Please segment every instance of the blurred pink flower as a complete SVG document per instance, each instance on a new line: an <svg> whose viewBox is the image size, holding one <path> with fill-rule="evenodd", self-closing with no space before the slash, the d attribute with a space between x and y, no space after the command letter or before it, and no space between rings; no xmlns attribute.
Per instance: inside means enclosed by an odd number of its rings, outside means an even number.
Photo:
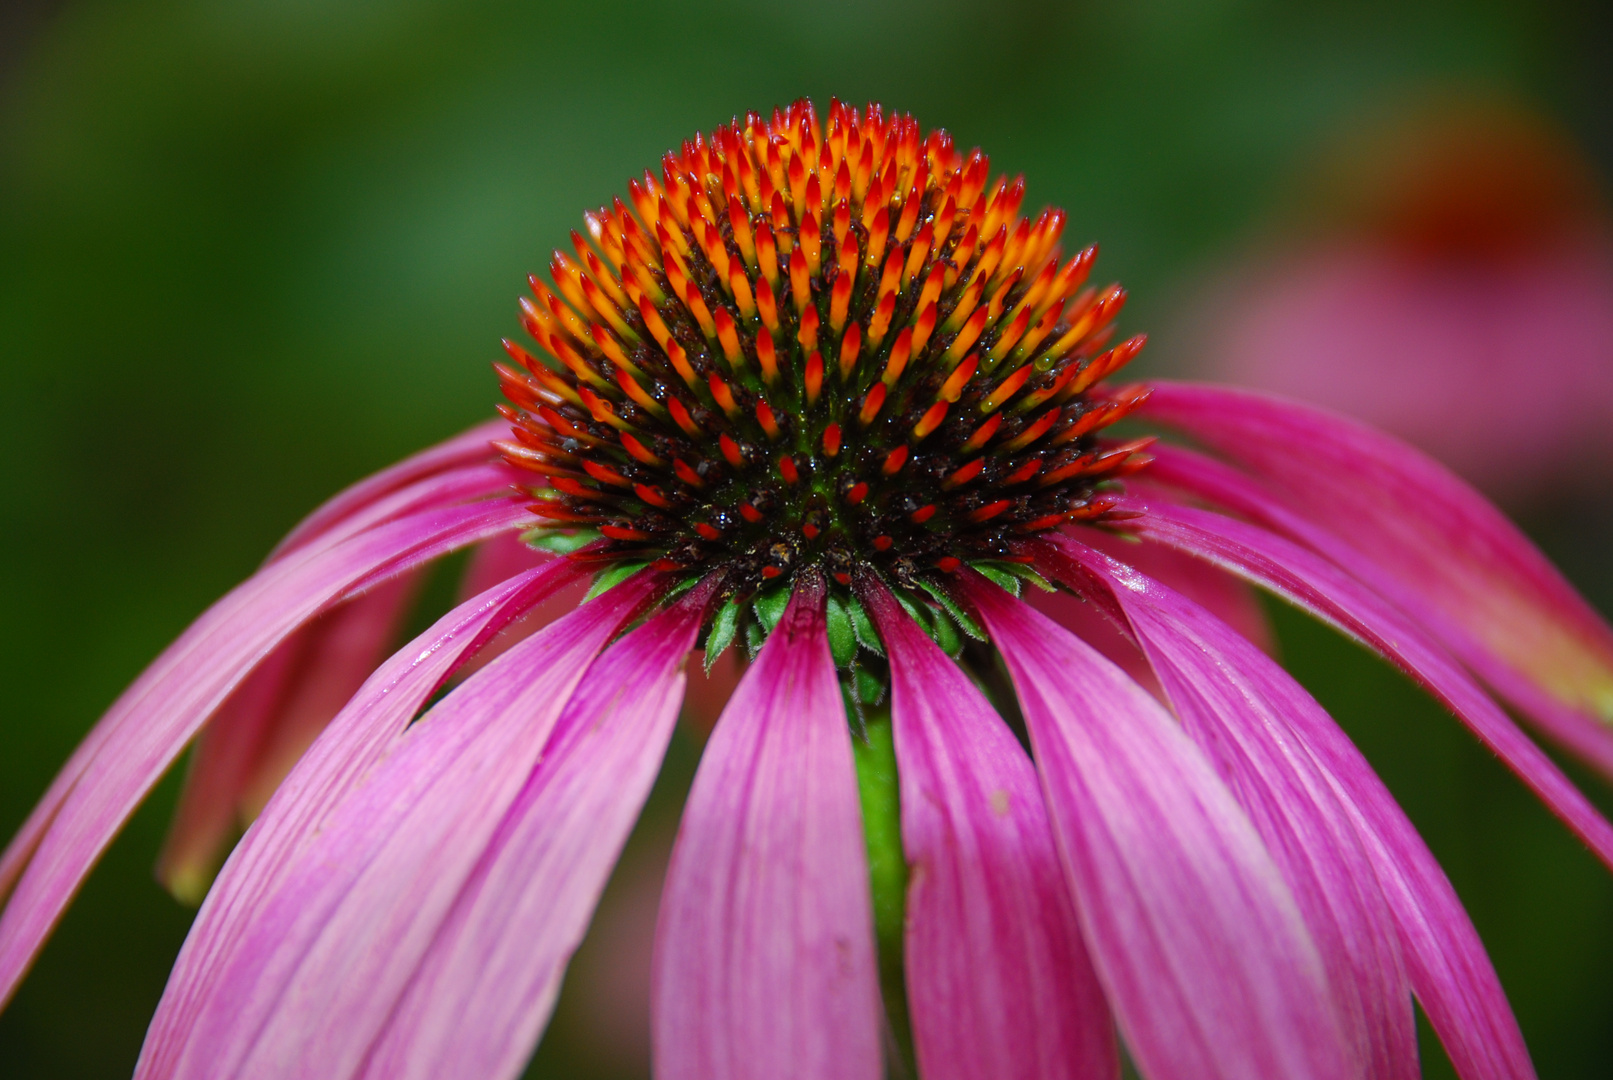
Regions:
<svg viewBox="0 0 1613 1080"><path fill-rule="evenodd" d="M1271 390L1360 417L1425 449L1500 500L1519 506L1560 493L1601 491L1613 476L1613 240L1589 170L1567 138L1539 118L1514 107L1470 100L1432 104L1346 143L1328 160L1321 227L1306 238L1279 242L1214 288L1193 341L1207 375Z"/></svg>

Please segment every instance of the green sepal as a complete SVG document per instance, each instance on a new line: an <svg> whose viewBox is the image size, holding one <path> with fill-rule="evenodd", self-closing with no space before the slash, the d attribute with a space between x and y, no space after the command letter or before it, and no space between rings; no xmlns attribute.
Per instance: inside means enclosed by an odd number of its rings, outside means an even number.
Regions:
<svg viewBox="0 0 1613 1080"><path fill-rule="evenodd" d="M989 580L1015 597L1019 596L1021 589L1021 583L1019 579L1002 568L1002 564L982 562L971 564L971 567Z"/></svg>
<svg viewBox="0 0 1613 1080"><path fill-rule="evenodd" d="M867 668L859 667L854 672L855 687L858 702L865 707L880 704L884 699L887 689L883 681L873 674Z"/></svg>
<svg viewBox="0 0 1613 1080"><path fill-rule="evenodd" d="M764 636L771 633L781 619L788 604L791 594L789 588L779 588L770 592L757 595L753 602L753 608L764 631Z"/></svg>
<svg viewBox="0 0 1613 1080"><path fill-rule="evenodd" d="M664 605L688 592L701 582L701 576L694 576L678 582L669 589L659 603Z"/></svg>
<svg viewBox="0 0 1613 1080"><path fill-rule="evenodd" d="M903 592L898 591L893 594L898 602L912 619L921 626L925 625L929 618L928 609L922 609L916 604Z"/></svg>
<svg viewBox="0 0 1613 1080"><path fill-rule="evenodd" d="M561 531L543 528L537 528L522 534L520 538L522 542L533 549L545 551L559 555L568 555L600 539L602 535L596 530L588 529Z"/></svg>
<svg viewBox="0 0 1613 1080"><path fill-rule="evenodd" d="M938 613L930 630L930 635L939 647L949 656L956 657L963 649L964 641L952 619Z"/></svg>
<svg viewBox="0 0 1613 1080"><path fill-rule="evenodd" d="M1019 596L1019 582L1028 582L1042 591L1055 592L1056 588L1035 570L1024 564L989 560L971 564L973 568L1000 586Z"/></svg>
<svg viewBox="0 0 1613 1080"><path fill-rule="evenodd" d="M705 668L708 675L719 657L731 645L738 630L742 609L740 604L731 599L720 607L713 618L712 626L705 644Z"/></svg>
<svg viewBox="0 0 1613 1080"><path fill-rule="evenodd" d="M883 644L869 616L858 600L852 598L847 605L858 643L877 655L884 656Z"/></svg>
<svg viewBox="0 0 1613 1080"><path fill-rule="evenodd" d="M757 619L753 618L745 621L745 628L746 646L749 658L754 660L765 642L769 632L763 627Z"/></svg>
<svg viewBox="0 0 1613 1080"><path fill-rule="evenodd" d="M828 600L827 613L827 629L832 657L837 668L847 668L857 656L858 636L855 631L852 617L843 603L832 595Z"/></svg>
<svg viewBox="0 0 1613 1080"><path fill-rule="evenodd" d="M585 602L596 597L635 574L650 564L645 561L631 561L614 565L602 571L597 575L584 598Z"/></svg>
<svg viewBox="0 0 1613 1080"><path fill-rule="evenodd" d="M920 584L952 618L963 632L976 640L984 641L988 639L987 634L975 622L951 597L945 590L927 581L921 579Z"/></svg>
<svg viewBox="0 0 1613 1080"><path fill-rule="evenodd" d="M910 597L903 592L895 592L894 594L898 602L911 619L928 635L933 636L932 625L935 615L934 608L928 604L915 603Z"/></svg>

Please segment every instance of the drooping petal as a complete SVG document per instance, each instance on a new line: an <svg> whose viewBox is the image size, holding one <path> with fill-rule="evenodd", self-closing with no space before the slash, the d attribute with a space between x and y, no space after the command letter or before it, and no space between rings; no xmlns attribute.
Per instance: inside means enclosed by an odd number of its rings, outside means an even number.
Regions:
<svg viewBox="0 0 1613 1080"><path fill-rule="evenodd" d="M1406 613L1525 713L1546 734L1607 774L1613 775L1613 726L1586 722L1585 716L1547 694L1535 683L1519 682L1515 672L1497 664L1493 657L1473 652L1468 641L1453 637L1443 615L1418 596L1407 594L1380 565L1340 537L1291 508L1258 481L1231 466L1179 447L1162 447L1149 480L1218 504L1311 548L1384 595L1393 597Z"/></svg>
<svg viewBox="0 0 1613 1080"><path fill-rule="evenodd" d="M523 541L518 534L508 533L491 539L476 547L472 552L460 584L459 597L464 598L476 596L503 581L554 558L550 553L535 549Z"/></svg>
<svg viewBox="0 0 1613 1080"><path fill-rule="evenodd" d="M205 1002L171 1075L179 1077L348 1077L355 1073L502 819L524 785L559 715L595 655L659 584L659 578L641 573L514 648L461 685L400 737L346 800L328 814L317 837L294 856L275 894L256 911Z"/></svg>
<svg viewBox="0 0 1613 1080"><path fill-rule="evenodd" d="M1022 598L1031 606L1078 637L1160 701L1166 700L1148 659L1131 634L1126 633L1108 611L1101 609L1086 598L1063 590L1050 592L1036 588L1026 590Z"/></svg>
<svg viewBox="0 0 1613 1080"><path fill-rule="evenodd" d="M1365 643L1423 685L1512 769L1526 785L1608 865L1613 868L1613 828L1541 749L1527 737L1469 675L1416 625L1365 585L1311 551L1258 527L1207 511L1177 505L1166 500L1129 497L1122 505L1144 512L1130 524L1144 534L1207 558L1264 586Z"/></svg>
<svg viewBox="0 0 1613 1080"><path fill-rule="evenodd" d="M1406 1080L1419 1076L1414 1015L1390 912L1352 819L1325 771L1290 733L1286 715L1295 712L1320 712L1320 706L1269 657L1201 607L1136 570L1061 536L1046 564L1066 583L1090 589L1081 572L1092 575L1135 630L1188 734L1204 750L1258 830L1290 886L1320 950L1341 1015L1367 1078Z"/></svg>
<svg viewBox="0 0 1613 1080"><path fill-rule="evenodd" d="M432 490L430 482L444 474L475 472L476 467L498 461L498 454L490 446L491 440L507 436L509 425L500 421L489 421L417 453L350 486L328 500L305 517L275 548L272 559L304 545L368 509L372 509L389 497L408 489L418 493Z"/></svg>
<svg viewBox="0 0 1613 1080"><path fill-rule="evenodd" d="M1269 654L1275 655L1276 647L1274 633L1256 590L1244 580L1202 560L1165 545L1138 541L1137 537L1080 527L1069 534L1079 537L1081 543L1096 549L1133 568L1182 595L1230 626L1234 631ZM1026 597L1034 602L1038 597L1029 593Z"/></svg>
<svg viewBox="0 0 1613 1080"><path fill-rule="evenodd" d="M902 610L885 588L872 578L861 592L874 618L892 666L892 717L899 776L903 846L910 868L904 957L918 1067L925 1080L1099 1080L1120 1075L1113 1023L1084 946L1033 765L1004 723L970 680Z"/></svg>
<svg viewBox="0 0 1613 1080"><path fill-rule="evenodd" d="M578 564L560 559L508 581L459 606L394 655L375 672L298 763L233 852L203 904L180 953L149 1030L136 1071L137 1080L171 1074L175 1055L189 1036L200 1006L217 982L241 936L278 885L292 857L308 843L372 765L382 757L433 693L505 625L583 573Z"/></svg>
<svg viewBox="0 0 1613 1080"><path fill-rule="evenodd" d="M222 707L201 735L157 869L158 878L181 900L198 903L238 818L249 822L310 741L376 665L420 579L416 573L382 584L287 637ZM311 515L274 549L268 563L315 544L329 545L383 522L504 492L514 479L509 468L497 462L488 441L499 428L486 424L351 487ZM510 569L498 581L534 564L539 555L508 533L476 546L476 551L521 549L531 556L519 565L509 556L485 570ZM470 597L497 583L482 572Z"/></svg>
<svg viewBox="0 0 1613 1080"><path fill-rule="evenodd" d="M554 729L542 758L491 844L370 1054L362 1075L377 1080L468 1076L491 1080L519 1076L551 1013L567 963L581 941L611 871L655 779L681 705L684 660L701 625L705 590L636 629L594 662Z"/></svg>
<svg viewBox="0 0 1613 1080"><path fill-rule="evenodd" d="M124 821L207 719L241 681L286 635L343 597L448 551L517 525L528 517L519 499L500 499L408 517L264 568L209 609L127 689L87 739L94 751L70 760L72 779L52 787L47 799L26 824L3 860L12 874L26 864L0 920L0 1003L8 998L79 884Z"/></svg>
<svg viewBox="0 0 1613 1080"><path fill-rule="evenodd" d="M823 1077L869 1080L882 1076L879 996L868 873L848 724L826 634L825 593L822 583L799 584L787 610L724 710L705 750L684 815L661 903L653 965L652 1006L655 1072L659 1080L818 1080Z"/></svg>
<svg viewBox="0 0 1613 1080"><path fill-rule="evenodd" d="M1320 960L1291 894L1251 824L1195 746L1155 701L1089 647L1001 589L970 573L961 576L960 593L976 608L1008 666L1021 704L1086 941L1126 1041L1144 1074L1155 1080L1262 1077L1345 1078L1355 1073Z"/></svg>
<svg viewBox="0 0 1613 1080"><path fill-rule="evenodd" d="M228 620L239 609L253 602L275 603L272 589L280 586L281 578L267 575L267 564L258 574L244 582L205 613L127 688L71 755L0 858L0 897L4 897L24 870L61 805L123 715L152 687L174 677L172 668L193 646L210 642L214 626ZM515 502L506 499L483 504L482 509L493 508L518 520L525 516L515 512ZM421 523L434 520L430 511L442 508L433 506L408 518ZM424 557L412 559L412 565L447 550L427 546ZM233 669L229 684L234 686L253 666L238 670ZM405 524L388 532L385 536L408 536L411 527ZM452 544L458 547L479 537L452 539ZM6 993L0 983L0 1001L5 1001ZM306 559L315 553L305 549L301 556ZM504 529L492 527L487 534L494 534ZM280 634L281 643L292 634ZM386 573L398 573L396 567Z"/></svg>
<svg viewBox="0 0 1613 1080"><path fill-rule="evenodd" d="M555 558L554 554L533 548L522 540L520 534L514 532L493 538L473 549L460 581L459 596L465 598L476 595L500 581ZM585 575L573 579L569 584L530 609L479 650L462 675L466 677L524 639L577 607L585 600L589 587L589 578Z"/></svg>
<svg viewBox="0 0 1613 1080"><path fill-rule="evenodd" d="M1532 1080L1534 1075L1522 1037L1484 947L1447 878L1390 793L1346 735L1310 697L1301 691L1286 698L1287 708L1264 715L1281 720L1333 786L1364 844L1393 917L1408 978L1463 1080ZM1238 665L1239 674L1261 671L1259 664Z"/></svg>
<svg viewBox="0 0 1613 1080"><path fill-rule="evenodd" d="M1313 526L1294 533L1362 579L1424 625L1447 648L1558 740L1613 775L1613 631L1504 515L1450 471L1403 442L1336 414L1257 393L1191 384L1159 383L1143 411L1148 417L1182 431L1253 472ZM1269 496L1242 506L1236 492L1221 491L1229 507L1281 530L1291 526L1264 513Z"/></svg>
<svg viewBox="0 0 1613 1080"><path fill-rule="evenodd" d="M227 700L199 736L175 815L157 863L158 878L178 899L199 904L237 824L249 823L307 746L377 667L421 579L418 571L393 578L335 608L288 637Z"/></svg>

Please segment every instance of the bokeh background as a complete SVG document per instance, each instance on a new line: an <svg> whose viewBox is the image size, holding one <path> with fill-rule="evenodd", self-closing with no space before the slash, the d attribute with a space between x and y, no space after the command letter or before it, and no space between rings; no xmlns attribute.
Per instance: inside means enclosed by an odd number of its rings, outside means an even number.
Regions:
<svg viewBox="0 0 1613 1080"><path fill-rule="evenodd" d="M1442 453L1503 502L1604 612L1613 607L1613 501L1609 497L1613 289L1606 209L1613 150L1613 21L1595 1L1283 3L1207 0L1066 4L1025 0L842 0L821 4L555 4L442 0L0 0L0 778L0 834L9 834L101 709L194 615L248 572L296 518L345 483L490 414L498 337L516 331L515 296L580 218L676 141L746 109L833 95L909 111L1028 177L1029 203L1067 206L1073 242L1101 241L1100 271L1132 288L1124 327L1154 332L1143 370L1261 380L1363 412ZM1284 660L1355 735L1440 857L1490 949L1544 1078L1613 1077L1613 880L1435 705L1386 668L1301 618L1274 608ZM0 1023L0 1076L126 1077L190 916L149 875L177 784L171 776L114 846ZM695 733L682 736L566 989L532 1076L645 1076L648 929L678 803L698 753ZM1435 1041L1423 1040L1428 1076L1451 1075ZM1571 768L1602 807L1613 809L1610 786Z"/></svg>

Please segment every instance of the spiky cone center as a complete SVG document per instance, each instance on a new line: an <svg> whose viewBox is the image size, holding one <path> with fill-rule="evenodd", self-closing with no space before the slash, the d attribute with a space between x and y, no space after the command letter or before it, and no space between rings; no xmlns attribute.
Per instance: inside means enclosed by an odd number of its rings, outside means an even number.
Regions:
<svg viewBox="0 0 1613 1080"><path fill-rule="evenodd" d="M1110 345L1124 290L1087 286L1094 248L1061 258L1062 210L1022 217L1023 178L989 180L986 156L960 153L942 129L923 136L912 117L831 105L825 127L806 101L765 118L755 113L689 141L629 186L629 199L584 215L588 232L551 261L552 288L533 275L521 319L540 352L504 343L516 366L498 365L514 437L498 444L508 462L541 475L533 508L551 530L601 537L588 556L606 563L645 561L694 576L722 572L724 595L751 596L817 566L843 587L860 564L907 588L971 562L1021 560L1024 540L1072 521L1102 522L1113 510L1115 481L1146 463L1145 440L1116 445L1099 434L1142 402L1144 391L1107 392L1097 384L1137 355L1142 337Z"/></svg>

